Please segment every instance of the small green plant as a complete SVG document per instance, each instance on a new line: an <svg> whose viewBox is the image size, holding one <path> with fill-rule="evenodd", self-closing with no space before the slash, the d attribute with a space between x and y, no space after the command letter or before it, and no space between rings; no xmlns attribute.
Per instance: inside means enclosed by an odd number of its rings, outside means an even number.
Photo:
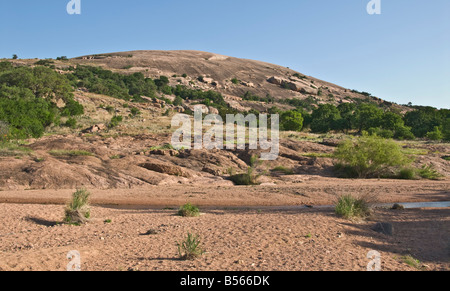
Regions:
<svg viewBox="0 0 450 291"><path fill-rule="evenodd" d="M307 233L309 234L305 235L305 238L312 238L312 234L311 233Z"/></svg>
<svg viewBox="0 0 450 291"><path fill-rule="evenodd" d="M199 208L195 206L190 203L188 203L184 205L179 208L178 213L179 216L188 217L196 217L200 215L200 213Z"/></svg>
<svg viewBox="0 0 450 291"><path fill-rule="evenodd" d="M200 246L201 241L200 240L198 235L194 235L188 232L186 238L182 241L178 243L177 242L178 249L178 253L181 259L186 260L193 260L200 256L204 253Z"/></svg>
<svg viewBox="0 0 450 291"><path fill-rule="evenodd" d="M364 219L371 215L371 211L367 199L363 198L357 198L350 195L345 195L340 197L339 197L338 201L335 207L335 211L337 215L343 217L347 219Z"/></svg>
<svg viewBox="0 0 450 291"><path fill-rule="evenodd" d="M441 158L445 159L443 160L450 161L450 156L445 156Z"/></svg>
<svg viewBox="0 0 450 291"><path fill-rule="evenodd" d="M234 78L230 81L234 84L238 84L241 82L236 78Z"/></svg>
<svg viewBox="0 0 450 291"><path fill-rule="evenodd" d="M103 223L107 224L112 223L112 220L111 219L107 219L103 221L105 222Z"/></svg>
<svg viewBox="0 0 450 291"><path fill-rule="evenodd" d="M79 225L85 223L89 220L90 216L89 200L90 194L86 189L78 189L72 196L72 200L66 205L65 212L64 222L71 224Z"/></svg>

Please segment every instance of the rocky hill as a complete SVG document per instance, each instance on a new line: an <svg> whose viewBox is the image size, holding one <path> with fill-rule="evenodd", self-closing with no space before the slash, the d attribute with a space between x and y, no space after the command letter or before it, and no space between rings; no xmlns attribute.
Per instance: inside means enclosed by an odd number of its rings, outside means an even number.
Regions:
<svg viewBox="0 0 450 291"><path fill-rule="evenodd" d="M126 52L91 55L79 57L71 60L71 63L87 65L101 66L114 71L129 74L141 71L146 77L155 78L162 76L169 77L170 85L182 84L191 88L196 88L204 90L214 90L220 92L231 106L239 110L255 109L262 111L272 106L241 99L248 91L254 96L265 98L269 95L277 100L292 99L309 100L313 106L324 103L338 104L348 102L354 102L361 99L374 101L380 104L383 103L388 106L397 106L397 105L372 96L368 93L356 91L308 76L285 67L259 61L243 59L199 51L132 51Z"/></svg>

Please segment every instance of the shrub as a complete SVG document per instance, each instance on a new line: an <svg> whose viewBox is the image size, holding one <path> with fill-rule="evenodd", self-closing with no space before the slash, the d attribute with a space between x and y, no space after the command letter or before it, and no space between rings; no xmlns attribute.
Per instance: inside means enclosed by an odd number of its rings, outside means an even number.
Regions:
<svg viewBox="0 0 450 291"><path fill-rule="evenodd" d="M362 219L366 218L370 215L371 211L368 202L365 198L356 198L351 195L344 195L339 198L335 207L335 211L337 215L341 216L347 219L352 219L357 218Z"/></svg>
<svg viewBox="0 0 450 291"><path fill-rule="evenodd" d="M76 119L72 118L70 118L65 122L64 126L74 129L77 127L77 123Z"/></svg>
<svg viewBox="0 0 450 291"><path fill-rule="evenodd" d="M180 207L178 214L179 216L188 217L196 217L200 215L200 213L199 208L195 206L190 203L188 203Z"/></svg>
<svg viewBox="0 0 450 291"><path fill-rule="evenodd" d="M181 259L186 260L193 260L202 255L203 251L200 246L201 241L200 240L198 235L194 235L188 232L186 238L182 241L178 243L177 244L178 248L178 252Z"/></svg>
<svg viewBox="0 0 450 291"><path fill-rule="evenodd" d="M441 140L445 137L444 136L442 132L438 126L436 126L433 131L427 133L426 136L429 139L435 141Z"/></svg>
<svg viewBox="0 0 450 291"><path fill-rule="evenodd" d="M72 200L68 203L65 209L65 215L64 222L72 224L80 224L85 223L89 220L90 216L89 200L90 194L86 189L81 189L72 194Z"/></svg>
<svg viewBox="0 0 450 291"><path fill-rule="evenodd" d="M241 82L236 78L234 78L230 81L234 84L238 84Z"/></svg>
<svg viewBox="0 0 450 291"><path fill-rule="evenodd" d="M134 107L132 108L131 109L131 115L134 117L141 114L140 110Z"/></svg>
<svg viewBox="0 0 450 291"><path fill-rule="evenodd" d="M396 178L400 179L411 180L416 179L416 170L410 167L405 167L407 168L402 168L398 173L398 174Z"/></svg>
<svg viewBox="0 0 450 291"><path fill-rule="evenodd" d="M303 122L304 120L301 113L294 110L290 111L287 111L282 113L280 117L280 123L282 130L289 131L301 131L303 127Z"/></svg>
<svg viewBox="0 0 450 291"><path fill-rule="evenodd" d="M117 127L119 124L119 123L123 121L123 117L121 116L113 116L109 124L108 123L108 127L111 128L109 129Z"/></svg>
<svg viewBox="0 0 450 291"><path fill-rule="evenodd" d="M350 167L359 178L379 177L388 173L388 170L398 168L407 165L411 162L403 152L398 144L392 140L388 140L375 136L363 136L355 141L347 140L339 145L335 153L335 157L339 160L339 166L349 169Z"/></svg>
<svg viewBox="0 0 450 291"><path fill-rule="evenodd" d="M258 179L260 175L255 174L255 169L252 167L248 167L248 169L246 173L239 174L233 175L230 178L232 182L236 185L259 185Z"/></svg>

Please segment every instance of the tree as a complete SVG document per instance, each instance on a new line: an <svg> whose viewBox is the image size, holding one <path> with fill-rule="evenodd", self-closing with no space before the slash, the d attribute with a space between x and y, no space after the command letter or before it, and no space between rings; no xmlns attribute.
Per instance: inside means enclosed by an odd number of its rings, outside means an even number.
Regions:
<svg viewBox="0 0 450 291"><path fill-rule="evenodd" d="M363 103L357 107L355 112L354 119L355 127L361 134L362 130L367 130L373 127L379 127L382 121L383 111L373 104Z"/></svg>
<svg viewBox="0 0 450 291"><path fill-rule="evenodd" d="M18 59L18 58L17 54L13 54L12 59L14 60Z"/></svg>
<svg viewBox="0 0 450 291"><path fill-rule="evenodd" d="M447 118L443 123L443 131L442 129L443 135L443 139L447 141L450 141L450 118Z"/></svg>
<svg viewBox="0 0 450 291"><path fill-rule="evenodd" d="M406 113L404 119L406 125L412 128L412 132L415 136L420 138L425 137L427 133L433 131L435 126L440 126L443 121L443 117L437 109L432 107L416 107L416 110Z"/></svg>
<svg viewBox="0 0 450 291"><path fill-rule="evenodd" d="M337 120L341 119L340 113L338 109L334 106L330 104L322 104L317 109L313 111L311 118L312 118L311 125L310 125L312 132L319 133L324 133L328 132L333 129L333 125L336 125Z"/></svg>
<svg viewBox="0 0 450 291"><path fill-rule="evenodd" d="M287 111L282 113L280 119L280 125L283 130L290 131L301 131L303 127L303 118L301 113L297 111L293 110L289 111Z"/></svg>

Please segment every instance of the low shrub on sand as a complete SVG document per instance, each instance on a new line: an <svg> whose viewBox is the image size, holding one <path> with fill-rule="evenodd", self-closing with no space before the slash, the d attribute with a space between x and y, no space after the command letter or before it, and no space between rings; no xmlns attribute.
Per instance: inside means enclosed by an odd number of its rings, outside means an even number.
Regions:
<svg viewBox="0 0 450 291"><path fill-rule="evenodd" d="M335 207L335 211L337 215L341 216L347 219L362 219L366 218L370 216L371 212L367 198L358 198L351 195L344 195L339 198Z"/></svg>
<svg viewBox="0 0 450 291"><path fill-rule="evenodd" d="M199 208L195 206L190 203L188 203L180 207L178 214L179 216L188 217L196 217L200 215L200 213Z"/></svg>
<svg viewBox="0 0 450 291"><path fill-rule="evenodd" d="M72 196L72 200L66 205L64 222L77 225L85 223L89 220L90 216L89 200L90 194L87 190L83 189L78 189Z"/></svg>

